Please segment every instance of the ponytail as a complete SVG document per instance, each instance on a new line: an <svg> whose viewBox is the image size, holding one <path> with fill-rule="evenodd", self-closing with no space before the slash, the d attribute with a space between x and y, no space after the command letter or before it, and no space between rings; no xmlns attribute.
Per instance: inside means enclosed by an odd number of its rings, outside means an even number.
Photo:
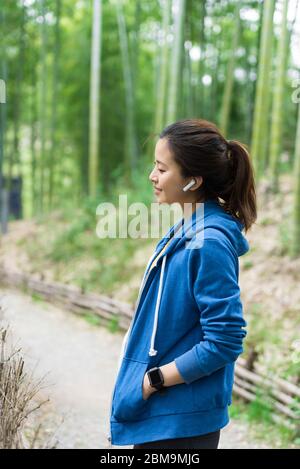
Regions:
<svg viewBox="0 0 300 469"><path fill-rule="evenodd" d="M228 155L228 163L231 169L231 180L224 191L219 195L224 199L223 207L243 224L246 232L248 231L251 226L255 221L257 217L256 200L255 186L253 169L249 154L245 146L238 141L234 140L227 141Z"/></svg>

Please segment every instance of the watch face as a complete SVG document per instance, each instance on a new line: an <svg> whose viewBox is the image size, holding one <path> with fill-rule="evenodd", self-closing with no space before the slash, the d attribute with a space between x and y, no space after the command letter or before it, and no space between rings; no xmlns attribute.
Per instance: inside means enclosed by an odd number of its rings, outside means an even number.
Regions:
<svg viewBox="0 0 300 469"><path fill-rule="evenodd" d="M159 372L159 370L152 370L150 374L152 386L158 385L161 384L162 380L161 381L161 376Z"/></svg>

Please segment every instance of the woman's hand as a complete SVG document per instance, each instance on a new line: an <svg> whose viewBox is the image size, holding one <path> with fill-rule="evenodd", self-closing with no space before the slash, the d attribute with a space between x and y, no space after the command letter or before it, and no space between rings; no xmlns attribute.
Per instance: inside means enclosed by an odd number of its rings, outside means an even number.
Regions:
<svg viewBox="0 0 300 469"><path fill-rule="evenodd" d="M163 373L164 383L164 387L167 387L179 384L185 383L184 379L180 374L177 368L175 361L174 361L160 367L161 372ZM149 380L147 374L145 373L143 383L143 399L146 400L150 397L151 394L157 391L156 389L150 386Z"/></svg>
<svg viewBox="0 0 300 469"><path fill-rule="evenodd" d="M144 375L143 386L143 399L146 400L150 397L150 395L154 393L156 390L156 389L150 386L149 380L147 374Z"/></svg>

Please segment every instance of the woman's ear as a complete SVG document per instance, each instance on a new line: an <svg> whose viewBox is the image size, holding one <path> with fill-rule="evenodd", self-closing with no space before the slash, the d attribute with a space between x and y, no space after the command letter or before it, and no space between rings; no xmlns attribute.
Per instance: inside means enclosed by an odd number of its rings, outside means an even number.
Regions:
<svg viewBox="0 0 300 469"><path fill-rule="evenodd" d="M192 191L199 189L203 182L203 180L202 176L197 176L199 177L193 177L193 179L197 182L189 189Z"/></svg>

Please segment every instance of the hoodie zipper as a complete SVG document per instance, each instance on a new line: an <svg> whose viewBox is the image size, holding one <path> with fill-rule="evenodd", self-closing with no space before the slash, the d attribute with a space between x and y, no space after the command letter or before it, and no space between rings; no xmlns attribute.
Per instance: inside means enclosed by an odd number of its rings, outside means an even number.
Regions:
<svg viewBox="0 0 300 469"><path fill-rule="evenodd" d="M127 333L127 337L126 342L124 346L123 353L123 357L125 356L126 348L129 338L139 306L141 297L152 269L149 269L150 266L155 257L160 254L155 251L153 255L151 257L149 261L145 270L145 272L141 285L138 297L136 304L135 312L132 319L130 328L129 329ZM107 438L109 442L109 448L112 448L112 434L110 420L112 413L112 406L115 389L114 385L114 389L111 395L110 401L109 424L109 432ZM119 370L119 369L118 368L116 375L117 377ZM122 362L122 358L121 356L120 365ZM154 266L154 268L156 267L158 266Z"/></svg>

